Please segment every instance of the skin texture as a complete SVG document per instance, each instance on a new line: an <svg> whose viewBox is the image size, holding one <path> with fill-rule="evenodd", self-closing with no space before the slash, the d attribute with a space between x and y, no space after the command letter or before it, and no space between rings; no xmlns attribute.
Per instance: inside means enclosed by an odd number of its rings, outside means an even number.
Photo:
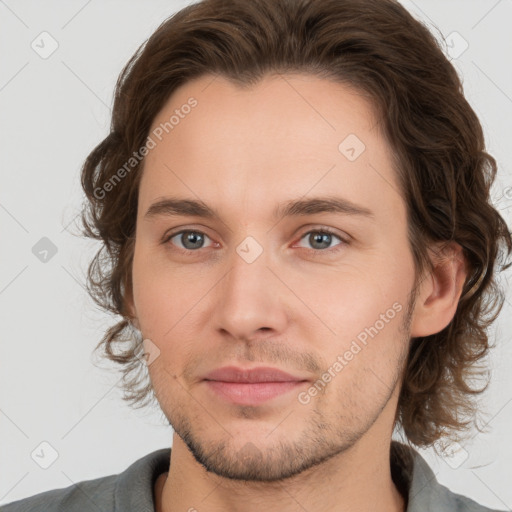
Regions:
<svg viewBox="0 0 512 512"><path fill-rule="evenodd" d="M406 210L391 163L390 150L378 130L372 106L364 96L345 85L302 74L267 76L258 84L243 90L222 77L204 76L180 86L154 120L152 130L193 97L198 103L147 155L140 185L133 273L133 295L127 298L137 326L160 352L149 365L151 381L162 410L175 430L169 475L163 474L155 484L156 510L240 511L353 510L403 511L406 503L390 479L389 452L402 372L410 338L442 331L453 317L467 272L459 245L453 244L446 251L432 250L435 272L421 280L412 304L415 269L407 238ZM207 372L228 365L249 368L270 365L307 380L297 388L256 406L234 405L211 391L203 379ZM373 217L326 212L274 220L272 210L285 201L328 195L342 197L373 211ZM169 196L203 201L219 212L220 220L191 216L144 216L152 203ZM335 372L333 366L366 328L377 325L378 332ZM352 162L337 148L349 134L356 134L366 149ZM264 251L249 264L236 249L250 235ZM204 233L203 241L188 243L181 235L169 237L183 229ZM331 368L331 380L313 396L307 392ZM323 227L334 231L332 238L318 239ZM376 324L388 310L387 320Z"/></svg>

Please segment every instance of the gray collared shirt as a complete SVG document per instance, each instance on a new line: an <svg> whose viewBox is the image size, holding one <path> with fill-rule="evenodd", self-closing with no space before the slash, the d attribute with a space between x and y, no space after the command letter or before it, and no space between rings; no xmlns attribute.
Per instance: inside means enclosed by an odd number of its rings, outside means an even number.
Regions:
<svg viewBox="0 0 512 512"><path fill-rule="evenodd" d="M80 482L65 488L47 491L0 507L1 512L154 512L154 499L153 492L155 481L160 474L168 470L170 457L170 449L159 449L137 460L124 471L118 474ZM446 487L438 483L432 470L418 452L411 447L393 440L391 446L391 468L393 480L402 494L408 496L407 512L501 512L483 506L469 498L452 492Z"/></svg>

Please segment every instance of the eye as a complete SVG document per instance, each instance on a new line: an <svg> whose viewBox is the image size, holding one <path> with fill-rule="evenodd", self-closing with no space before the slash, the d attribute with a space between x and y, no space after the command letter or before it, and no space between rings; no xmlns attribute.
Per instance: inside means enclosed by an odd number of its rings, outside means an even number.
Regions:
<svg viewBox="0 0 512 512"><path fill-rule="evenodd" d="M309 250L315 252L326 252L331 253L342 249L344 246L349 244L348 240L344 240L343 238L327 228L318 228L320 229L311 230L305 233L301 236L300 241L304 240L312 246ZM201 230L183 230L170 234L163 239L162 243L165 244L171 243L178 251L187 252L197 252L201 249L214 246L213 244L205 245L205 239L211 240L209 236L202 231ZM337 239L341 242L330 248L334 239Z"/></svg>
<svg viewBox="0 0 512 512"><path fill-rule="evenodd" d="M167 236L162 243L166 243L170 242L174 245L176 245L179 249L187 251L192 251L204 248L205 237L209 239L208 235L200 231L192 230L184 230ZM172 242L173 238L177 240L177 242Z"/></svg>
<svg viewBox="0 0 512 512"><path fill-rule="evenodd" d="M302 235L300 240L306 239L307 243L311 244L312 248L311 250L318 251L334 252L335 251L340 250L343 246L348 244L348 242L330 230L326 228L321 228L323 229L311 230ZM337 238L341 242L333 247L329 247L334 239L332 238Z"/></svg>

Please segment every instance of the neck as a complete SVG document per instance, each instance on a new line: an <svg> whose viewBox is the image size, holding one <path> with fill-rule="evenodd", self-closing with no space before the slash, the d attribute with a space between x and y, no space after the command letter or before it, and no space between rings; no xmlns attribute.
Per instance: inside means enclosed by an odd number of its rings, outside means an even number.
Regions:
<svg viewBox="0 0 512 512"><path fill-rule="evenodd" d="M382 512L405 512L405 500L392 481L390 463L390 438L385 442L381 439L363 443L363 439L346 451L296 476L277 482L254 482L230 480L208 472L194 458L182 440L175 433L173 444L169 473L160 476L155 486L156 512L174 512L179 510L209 512L254 512L264 510L268 512L290 512L298 509L344 512L378 510Z"/></svg>

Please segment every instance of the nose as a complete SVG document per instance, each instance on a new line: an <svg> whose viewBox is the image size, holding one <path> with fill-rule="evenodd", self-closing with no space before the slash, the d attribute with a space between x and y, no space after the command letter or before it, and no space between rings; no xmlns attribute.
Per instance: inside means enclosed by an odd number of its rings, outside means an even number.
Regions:
<svg viewBox="0 0 512 512"><path fill-rule="evenodd" d="M233 251L230 257L229 271L216 288L214 320L215 326L224 336L229 336L236 340L252 340L259 337L269 337L282 334L285 330L288 319L286 299L287 295L284 285L275 275L279 273L276 268L270 268L266 250L262 252L254 261L246 258L242 252Z"/></svg>

